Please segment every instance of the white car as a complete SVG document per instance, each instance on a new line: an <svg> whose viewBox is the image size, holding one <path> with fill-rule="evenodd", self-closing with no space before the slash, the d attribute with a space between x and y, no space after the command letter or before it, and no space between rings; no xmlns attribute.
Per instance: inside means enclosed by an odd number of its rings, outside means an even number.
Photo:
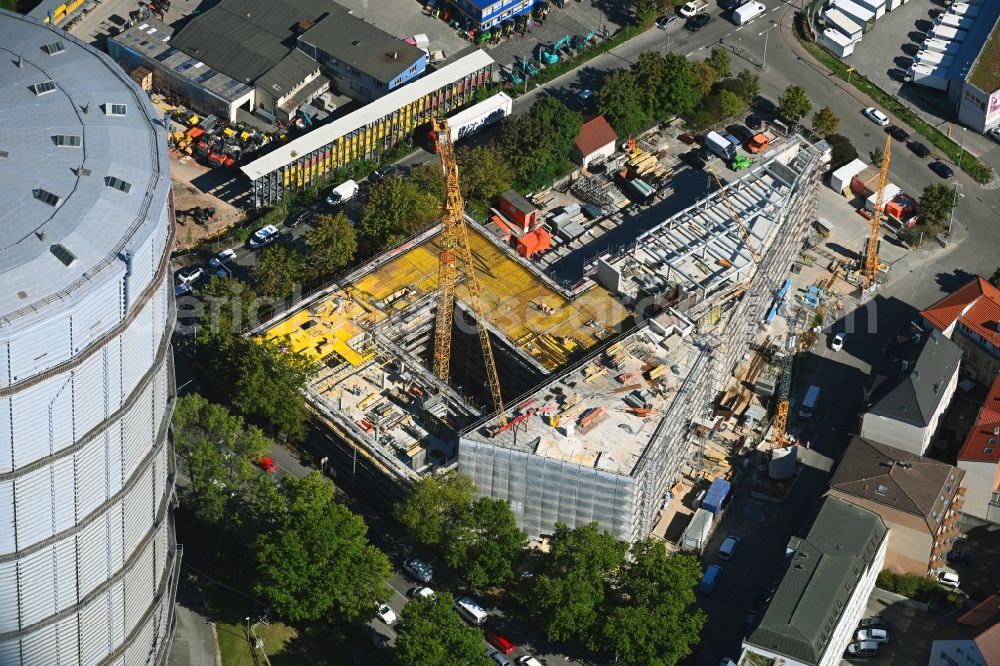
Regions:
<svg viewBox="0 0 1000 666"><path fill-rule="evenodd" d="M958 588L960 584L960 579L957 573L947 571L938 572L937 578L938 582L943 585L949 587Z"/></svg>
<svg viewBox="0 0 1000 666"><path fill-rule="evenodd" d="M410 590L408 594L411 598L415 598L419 597L426 598L432 598L436 595L430 587L422 586L420 587L416 587Z"/></svg>
<svg viewBox="0 0 1000 666"><path fill-rule="evenodd" d="M842 332L835 334L831 341L830 346L833 351L838 351L842 350L846 338L846 334Z"/></svg>
<svg viewBox="0 0 1000 666"><path fill-rule="evenodd" d="M519 666L542 666L540 661L536 658L529 654L517 658L515 663Z"/></svg>
<svg viewBox="0 0 1000 666"><path fill-rule="evenodd" d="M868 641L864 642L858 642L850 644L847 649L848 655L854 657L870 657L877 656L878 650L878 643Z"/></svg>
<svg viewBox="0 0 1000 666"><path fill-rule="evenodd" d="M874 107L869 107L863 110L863 114L876 124L882 126L886 126L890 123L888 117L882 112Z"/></svg>
<svg viewBox="0 0 1000 666"><path fill-rule="evenodd" d="M376 614L378 618L388 625L392 624L396 621L397 617L393 610L386 604L379 604L377 607Z"/></svg>
<svg viewBox="0 0 1000 666"><path fill-rule="evenodd" d="M256 250L272 243L278 239L280 234L279 230L273 225L267 225L256 232L252 235L249 241L250 248Z"/></svg>
<svg viewBox="0 0 1000 666"><path fill-rule="evenodd" d="M884 629L870 628L872 629L861 629L856 632L856 641L863 642L869 641L881 644L885 644L889 643L889 637L888 632Z"/></svg>
<svg viewBox="0 0 1000 666"><path fill-rule="evenodd" d="M226 249L213 256L209 261L210 267L218 269L234 260L236 256L235 250L231 249Z"/></svg>
<svg viewBox="0 0 1000 666"><path fill-rule="evenodd" d="M204 268L199 266L197 267L191 267L180 270L177 274L177 278L178 284L193 284L199 280L204 274Z"/></svg>

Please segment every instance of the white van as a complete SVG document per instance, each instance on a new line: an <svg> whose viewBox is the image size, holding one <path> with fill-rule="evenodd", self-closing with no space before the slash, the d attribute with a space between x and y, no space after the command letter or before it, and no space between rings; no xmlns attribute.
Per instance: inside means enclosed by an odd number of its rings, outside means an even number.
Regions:
<svg viewBox="0 0 1000 666"><path fill-rule="evenodd" d="M730 536L724 540L719 549L718 555L721 560L730 560L734 554L741 541L740 537Z"/></svg>
<svg viewBox="0 0 1000 666"><path fill-rule="evenodd" d="M475 603L473 599L467 596L459 597L455 602L454 608L464 619L473 624L481 626L486 622L488 616L484 609Z"/></svg>
<svg viewBox="0 0 1000 666"><path fill-rule="evenodd" d="M744 25L752 21L766 12L766 6L759 2L748 2L732 10L732 18L734 23L739 26Z"/></svg>
<svg viewBox="0 0 1000 666"><path fill-rule="evenodd" d="M348 180L333 189L326 199L326 203L331 206L338 206L353 198L357 193L359 189L359 184L353 180Z"/></svg>
<svg viewBox="0 0 1000 666"><path fill-rule="evenodd" d="M803 419L809 419L813 417L820 398L820 387L812 384L808 389L799 411L799 417Z"/></svg>

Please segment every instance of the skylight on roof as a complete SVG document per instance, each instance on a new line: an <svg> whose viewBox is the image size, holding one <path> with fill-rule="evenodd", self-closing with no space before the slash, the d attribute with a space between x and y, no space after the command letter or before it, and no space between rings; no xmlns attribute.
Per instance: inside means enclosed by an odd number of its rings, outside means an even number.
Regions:
<svg viewBox="0 0 1000 666"><path fill-rule="evenodd" d="M64 246L60 244L55 244L50 247L50 251L67 267L73 264L76 260L76 256Z"/></svg>
<svg viewBox="0 0 1000 666"><path fill-rule="evenodd" d="M33 195L35 199L54 207L59 205L60 197L46 190L40 188L33 190Z"/></svg>
<svg viewBox="0 0 1000 666"><path fill-rule="evenodd" d="M38 96L54 91L57 88L53 80L48 80L35 84L31 84L30 89Z"/></svg>
<svg viewBox="0 0 1000 666"><path fill-rule="evenodd" d="M42 49L51 56L65 51L65 47L63 41L57 41L52 43L46 44L42 46Z"/></svg>
<svg viewBox="0 0 1000 666"><path fill-rule="evenodd" d="M115 116L125 116L127 112L127 108L125 104L106 103L105 106L105 111L106 115Z"/></svg>
<svg viewBox="0 0 1000 666"><path fill-rule="evenodd" d="M875 492L879 495L886 495L888 491L888 486L884 484L879 484Z"/></svg>
<svg viewBox="0 0 1000 666"><path fill-rule="evenodd" d="M120 191L126 194L130 193L131 184L119 178L112 176L108 176L104 179L107 186Z"/></svg>
<svg viewBox="0 0 1000 666"><path fill-rule="evenodd" d="M55 146L64 147L80 147L82 142L82 137L78 135L65 135L61 134L52 136Z"/></svg>

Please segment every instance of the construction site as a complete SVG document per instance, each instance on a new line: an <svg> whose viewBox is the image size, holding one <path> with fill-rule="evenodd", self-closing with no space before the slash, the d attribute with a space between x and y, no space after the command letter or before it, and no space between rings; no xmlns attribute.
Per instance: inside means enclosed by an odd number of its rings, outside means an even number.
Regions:
<svg viewBox="0 0 1000 666"><path fill-rule="evenodd" d="M825 149L794 135L733 183L722 184L696 203L670 215L627 247L595 258L572 288L556 281L463 213L449 138L438 141L450 188L443 222L352 272L341 281L272 319L254 333L307 356L319 367L307 390L308 403L320 421L391 480L406 485L426 474L456 469L472 478L480 495L509 500L522 528L533 540L549 535L556 520L572 526L593 521L623 540L642 538L671 522L671 501L703 479L729 476L732 451L746 445L751 430L732 427L718 401L762 334L783 323L770 313L787 294L786 277L815 217L815 194L829 156Z"/></svg>

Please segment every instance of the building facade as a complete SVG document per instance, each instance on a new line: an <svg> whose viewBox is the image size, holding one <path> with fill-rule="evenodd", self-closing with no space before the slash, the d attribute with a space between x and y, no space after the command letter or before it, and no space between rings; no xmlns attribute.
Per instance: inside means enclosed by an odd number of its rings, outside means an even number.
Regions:
<svg viewBox="0 0 1000 666"><path fill-rule="evenodd" d="M1000 290L978 275L967 284L942 299L921 313L926 326L940 331L958 345L962 351L963 375L981 384L988 386L1000 375L1000 330L997 323L1000 319Z"/></svg>
<svg viewBox="0 0 1000 666"><path fill-rule="evenodd" d="M850 503L879 515L891 532L885 563L886 568L902 573L911 573L922 576L931 574L946 565L946 556L959 532L959 522L966 492L962 484L965 473L960 469L938 461L918 456L890 446L854 437L845 451L831 481L827 495Z"/></svg>
<svg viewBox="0 0 1000 666"><path fill-rule="evenodd" d="M824 499L817 516L806 537L792 539L787 547L795 553L759 625L743 642L743 651L739 663L765 663L769 659L784 666L834 666L840 664L848 644L852 642L859 621L864 615L868 599L884 563L889 539L889 529L877 514L832 497Z"/></svg>
<svg viewBox="0 0 1000 666"><path fill-rule="evenodd" d="M500 0L496 2L489 0L455 0L448 5L467 18L471 28L485 30L493 27L524 13L529 12L539 0Z"/></svg>
<svg viewBox="0 0 1000 666"><path fill-rule="evenodd" d="M991 666L1000 662L1000 594L993 594L975 607L962 614L953 626L946 629L936 636L932 644L928 666Z"/></svg>
<svg viewBox="0 0 1000 666"><path fill-rule="evenodd" d="M1000 377L996 378L983 403L958 455L958 467L965 471L967 492L964 512L971 516L994 523L1000 523Z"/></svg>
<svg viewBox="0 0 1000 666"><path fill-rule="evenodd" d="M2 145L0 225L6 232L0 251L0 498L0 658L1 664L164 664L173 624L173 604L179 560L171 513L174 471L168 431L174 395L170 336L175 315L169 253L174 237L165 129L140 88L106 56L64 32L51 30L35 20L0 10L0 40L9 56L0 63L0 135L18 139Z"/></svg>

